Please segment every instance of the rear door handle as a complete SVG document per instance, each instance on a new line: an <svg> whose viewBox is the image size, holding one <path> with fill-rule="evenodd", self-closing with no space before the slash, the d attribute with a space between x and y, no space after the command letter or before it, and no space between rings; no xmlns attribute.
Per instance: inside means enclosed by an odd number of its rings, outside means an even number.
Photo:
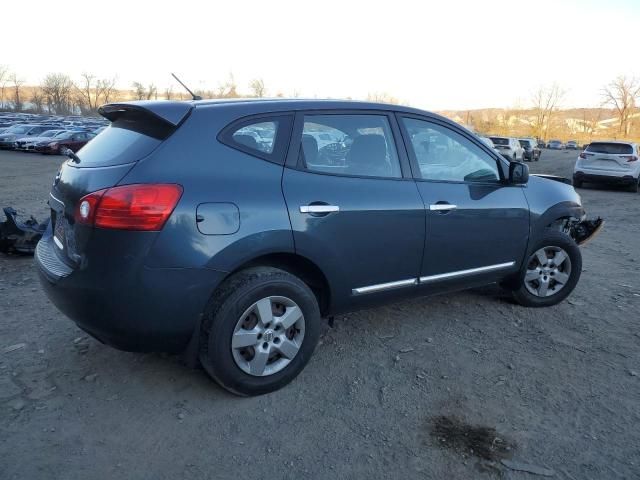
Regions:
<svg viewBox="0 0 640 480"><path fill-rule="evenodd" d="M434 204L431 204L429 208L432 211L448 211L457 209L457 205L446 203L438 203Z"/></svg>
<svg viewBox="0 0 640 480"><path fill-rule="evenodd" d="M300 212L307 214L324 214L328 213L337 212L340 210L339 206L331 205L324 205L310 205L300 206Z"/></svg>

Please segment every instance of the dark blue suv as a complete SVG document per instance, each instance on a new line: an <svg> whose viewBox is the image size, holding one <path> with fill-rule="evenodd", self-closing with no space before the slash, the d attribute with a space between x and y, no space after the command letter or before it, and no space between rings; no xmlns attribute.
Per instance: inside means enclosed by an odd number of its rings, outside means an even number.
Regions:
<svg viewBox="0 0 640 480"><path fill-rule="evenodd" d="M139 102L104 105L100 111L112 124L64 164L55 179L49 199L51 224L35 253L43 285L51 301L85 331L105 343L124 350L182 352L192 365L199 360L209 374L228 390L243 395L263 394L281 387L293 379L310 359L319 337L321 317L389 301L500 282L523 305L538 307L556 304L572 292L582 272L579 244L594 233L594 224L586 222L579 194L561 180L530 176L524 163L508 162L463 127L437 115L406 107L358 102L290 100L239 100L235 101Z"/></svg>

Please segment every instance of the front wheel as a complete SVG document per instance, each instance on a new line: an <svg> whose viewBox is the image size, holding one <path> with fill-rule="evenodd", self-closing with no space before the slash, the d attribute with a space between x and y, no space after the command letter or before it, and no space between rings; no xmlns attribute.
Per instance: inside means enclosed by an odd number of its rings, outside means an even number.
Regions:
<svg viewBox="0 0 640 480"><path fill-rule="evenodd" d="M543 307L555 305L562 301L573 291L579 280L582 268L582 261L580 249L573 239L564 233L549 229L537 243L529 257L515 289L512 293L515 300L523 306L534 307Z"/></svg>
<svg viewBox="0 0 640 480"><path fill-rule="evenodd" d="M307 285L294 275L279 269L268 267L255 267L238 272L225 281L214 294L205 312L199 358L204 368L221 386L235 394L246 396L260 395L279 389L293 380L302 370L310 358L318 342L320 331L320 313L316 297Z"/></svg>

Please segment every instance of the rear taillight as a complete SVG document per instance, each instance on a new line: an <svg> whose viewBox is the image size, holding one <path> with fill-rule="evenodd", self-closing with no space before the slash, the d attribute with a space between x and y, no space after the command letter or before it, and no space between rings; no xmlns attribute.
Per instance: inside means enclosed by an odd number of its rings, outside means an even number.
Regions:
<svg viewBox="0 0 640 480"><path fill-rule="evenodd" d="M588 158L587 157L586 153L584 152L583 152L579 154L579 158L584 159Z"/></svg>
<svg viewBox="0 0 640 480"><path fill-rule="evenodd" d="M638 160L638 157L634 155L630 155L632 156L627 156L621 157L625 159L626 159L627 162L633 162Z"/></svg>
<svg viewBox="0 0 640 480"><path fill-rule="evenodd" d="M101 228L146 231L160 231L178 203L183 191L181 185L171 184L136 184L115 187L94 192L81 198L76 208L75 217L76 222Z"/></svg>

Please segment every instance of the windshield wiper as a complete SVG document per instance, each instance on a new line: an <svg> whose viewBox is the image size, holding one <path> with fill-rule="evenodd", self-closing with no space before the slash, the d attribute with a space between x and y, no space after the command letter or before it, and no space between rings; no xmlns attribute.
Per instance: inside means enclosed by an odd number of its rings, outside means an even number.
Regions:
<svg viewBox="0 0 640 480"><path fill-rule="evenodd" d="M64 155L68 157L75 163L79 164L81 161L79 157L69 148L65 148L60 152Z"/></svg>

